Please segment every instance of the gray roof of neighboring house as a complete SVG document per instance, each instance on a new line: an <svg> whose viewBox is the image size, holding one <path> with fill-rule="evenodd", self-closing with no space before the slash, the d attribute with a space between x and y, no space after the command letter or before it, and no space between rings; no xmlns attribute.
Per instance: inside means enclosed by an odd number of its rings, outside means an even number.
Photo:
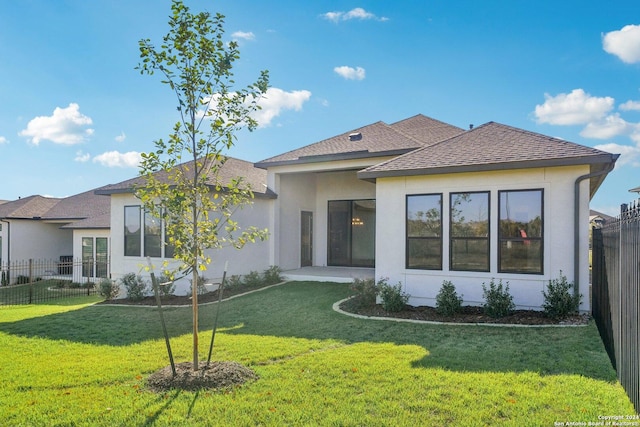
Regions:
<svg viewBox="0 0 640 427"><path fill-rule="evenodd" d="M54 206L62 199L55 198L49 198L37 195L30 196L7 202L0 205L0 219L40 219Z"/></svg>
<svg viewBox="0 0 640 427"><path fill-rule="evenodd" d="M234 178L243 177L250 186L255 197L268 198L275 198L276 194L271 190L267 188L267 174L265 170L254 167L253 163L231 157L227 157L225 162L219 171L218 179L222 183L230 183ZM136 185L140 185L144 183L145 177L140 176L115 184L106 185L94 191L100 195L107 195L123 193L132 193ZM165 180L167 175L163 170L155 174L161 180ZM182 164L178 166L187 167L192 170L191 166L193 161ZM212 180L209 184L216 185Z"/></svg>
<svg viewBox="0 0 640 427"><path fill-rule="evenodd" d="M603 151L555 138L493 122L489 122L483 125L433 145L415 150L409 153L365 169L357 173L360 179L374 179L382 177L439 174L446 173L487 171L492 170L592 164L592 171L602 170L615 163L618 156ZM592 195L604 178L603 176L592 180Z"/></svg>
<svg viewBox="0 0 640 427"><path fill-rule="evenodd" d="M629 192L633 192L640 193L640 186L638 187L636 187L629 190Z"/></svg>
<svg viewBox="0 0 640 427"><path fill-rule="evenodd" d="M615 219L616 218L606 214L605 214L595 210L590 209L589 216L590 221L598 217L605 221L605 222L610 221Z"/></svg>
<svg viewBox="0 0 640 427"><path fill-rule="evenodd" d="M108 197L98 196L93 190L65 198L50 198L37 195L27 197L4 203L0 205L0 218L11 219L32 219L53 222L68 223L61 228L109 228L109 220L100 219L106 214L108 217L110 210L110 201ZM77 227L81 222L86 224L86 227Z"/></svg>
<svg viewBox="0 0 640 427"><path fill-rule="evenodd" d="M352 159L377 157L392 155L400 155L419 148L433 144L450 137L464 132L462 129L422 115L417 115L390 125L381 121L343 133L339 135L266 159L256 163L256 167L265 168L272 166Z"/></svg>

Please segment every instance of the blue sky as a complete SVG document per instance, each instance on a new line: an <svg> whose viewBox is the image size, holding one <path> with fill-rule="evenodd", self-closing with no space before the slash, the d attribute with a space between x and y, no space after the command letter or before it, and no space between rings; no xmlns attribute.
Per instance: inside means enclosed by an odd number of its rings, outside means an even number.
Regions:
<svg viewBox="0 0 640 427"><path fill-rule="evenodd" d="M259 130L243 133L229 154L253 162L378 121L390 123L421 113L463 128L494 121L621 154L618 164L593 199L591 207L611 215L636 196L627 190L640 186L640 3L636 0L618 0L614 6L601 1L581 0L496 1L454 0L412 1L308 1L186 0L192 11L220 12L226 16L226 37L239 41L241 57L233 69L239 88L256 80L261 69L270 70L270 100L263 107ZM35 194L63 197L136 176L139 153L153 150L153 140L166 138L177 118L175 98L159 78L140 75L134 68L139 62L138 40L146 37L158 43L166 32L171 0L23 0L4 3L0 15L0 183L0 199L10 200Z"/></svg>

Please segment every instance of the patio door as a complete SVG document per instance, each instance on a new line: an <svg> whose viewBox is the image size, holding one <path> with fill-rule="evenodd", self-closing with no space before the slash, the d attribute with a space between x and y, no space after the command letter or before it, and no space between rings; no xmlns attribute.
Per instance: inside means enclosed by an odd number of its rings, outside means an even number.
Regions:
<svg viewBox="0 0 640 427"><path fill-rule="evenodd" d="M327 264L331 266L370 267L375 267L375 200L349 200L345 201L328 201L328 257Z"/></svg>
<svg viewBox="0 0 640 427"><path fill-rule="evenodd" d="M313 212L303 211L301 213L301 267L312 266L312 258L313 236Z"/></svg>

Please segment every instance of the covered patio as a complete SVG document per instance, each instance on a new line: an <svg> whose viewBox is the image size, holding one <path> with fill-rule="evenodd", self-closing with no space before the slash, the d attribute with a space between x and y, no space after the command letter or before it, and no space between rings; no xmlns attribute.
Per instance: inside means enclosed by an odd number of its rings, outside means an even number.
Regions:
<svg viewBox="0 0 640 427"><path fill-rule="evenodd" d="M286 280L295 281L326 281L342 283L351 283L355 278L362 279L375 279L375 268L349 267L333 267L309 266L291 270L286 270L281 273Z"/></svg>

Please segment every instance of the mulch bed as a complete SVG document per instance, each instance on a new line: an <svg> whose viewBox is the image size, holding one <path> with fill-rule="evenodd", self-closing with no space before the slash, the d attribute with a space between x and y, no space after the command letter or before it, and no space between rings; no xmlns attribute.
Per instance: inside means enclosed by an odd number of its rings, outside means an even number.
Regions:
<svg viewBox="0 0 640 427"><path fill-rule="evenodd" d="M194 371L192 362L185 362L176 364L176 375L174 376L170 365L148 376L146 383L148 388L155 392L161 392L176 389L195 391L202 389L230 389L241 385L248 381L255 381L260 377L251 369L233 361L214 361L207 366L206 362L199 363L199 370Z"/></svg>
<svg viewBox="0 0 640 427"><path fill-rule="evenodd" d="M478 323L524 325L583 325L588 323L590 316L585 314L577 314L558 319L546 317L543 312L531 310L514 310L511 315L500 318L492 318L485 314L482 307L472 306L463 306L460 312L453 316L445 316L437 313L435 307L421 306L417 307L407 306L402 311L393 313L385 311L380 304L376 305L363 307L355 307L351 300L347 300L340 305L340 309L347 312L372 317L385 317L452 323Z"/></svg>
<svg viewBox="0 0 640 427"><path fill-rule="evenodd" d="M142 300L134 301L124 298L103 301L98 304L140 305L141 306L157 306L155 296L146 296ZM161 297L161 304L165 306L192 305L192 300L191 296L180 296L170 295ZM224 288L222 297L223 299L238 295L265 287L271 285L255 286L245 286L241 285L228 288ZM216 291L198 295L198 304L203 304L218 301L219 297L219 293L217 289Z"/></svg>

